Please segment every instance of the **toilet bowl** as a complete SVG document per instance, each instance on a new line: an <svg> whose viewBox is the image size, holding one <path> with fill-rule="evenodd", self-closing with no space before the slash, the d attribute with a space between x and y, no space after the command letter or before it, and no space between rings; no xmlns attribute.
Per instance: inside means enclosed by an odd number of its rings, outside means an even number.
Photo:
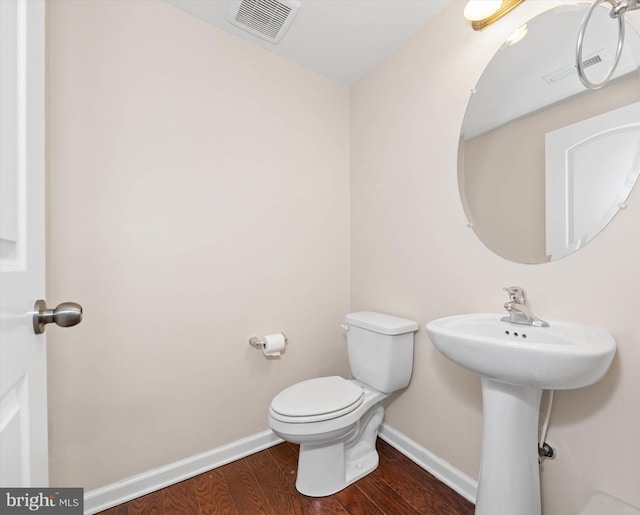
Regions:
<svg viewBox="0 0 640 515"><path fill-rule="evenodd" d="M378 430L384 415L383 400L392 392L407 386L410 380L413 358L413 333L419 329L416 322L388 315L371 312L359 312L346 316L349 363L355 379L347 379L337 376L322 377L303 381L285 389L274 398L269 409L268 420L270 428L283 439L300 445L296 485L297 491L312 497L326 496L337 492L371 472L377 467L379 459L375 446Z"/></svg>
<svg viewBox="0 0 640 515"><path fill-rule="evenodd" d="M339 491L374 470L378 464L378 456L375 446L377 431L383 417L382 400L389 395L376 391L354 381L350 381L337 376L309 380L295 385L279 394L295 394L298 388L308 393L315 389L319 394L307 398L316 400L324 396L323 389L327 387L336 395L340 389L345 391L344 402L338 402L338 396L334 395L335 405L333 410L303 410L301 415L277 412L274 408L283 404L277 395L269 410L269 423L272 430L283 439L300 445L300 449L296 487L300 492L313 497L322 497ZM357 392L357 400L351 402ZM282 407L281 411L290 411Z"/></svg>

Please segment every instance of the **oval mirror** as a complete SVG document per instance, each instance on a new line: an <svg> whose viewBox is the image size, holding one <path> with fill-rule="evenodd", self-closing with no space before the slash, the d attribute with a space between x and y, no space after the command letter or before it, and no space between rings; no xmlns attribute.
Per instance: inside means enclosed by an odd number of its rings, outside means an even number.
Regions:
<svg viewBox="0 0 640 515"><path fill-rule="evenodd" d="M534 18L506 41L488 64L471 96L462 126L458 158L458 178L461 197L469 223L483 243L496 254L517 263L542 263L558 259L576 251L597 235L625 204L640 172L640 35L627 23L622 56L611 81L600 90L589 90L580 82L575 64L577 35L589 4L576 4L557 7ZM618 39L618 22L609 17L609 7L597 6L584 36L583 60L586 73L592 82L599 82L611 68Z"/></svg>

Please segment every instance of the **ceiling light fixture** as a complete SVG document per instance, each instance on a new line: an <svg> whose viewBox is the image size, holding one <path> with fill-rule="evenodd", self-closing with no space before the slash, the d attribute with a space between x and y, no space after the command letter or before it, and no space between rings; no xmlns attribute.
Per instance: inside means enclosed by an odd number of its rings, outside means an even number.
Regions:
<svg viewBox="0 0 640 515"><path fill-rule="evenodd" d="M504 16L518 5L525 0L470 0L465 7L464 14L465 18L471 22L471 25L474 30L481 30L498 20Z"/></svg>

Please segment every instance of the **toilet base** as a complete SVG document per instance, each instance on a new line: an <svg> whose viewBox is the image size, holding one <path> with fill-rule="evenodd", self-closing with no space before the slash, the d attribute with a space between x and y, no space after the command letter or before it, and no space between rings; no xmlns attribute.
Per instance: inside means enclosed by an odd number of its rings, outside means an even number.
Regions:
<svg viewBox="0 0 640 515"><path fill-rule="evenodd" d="M312 497L324 497L338 492L376 469L379 462L379 457L375 447L378 430L383 418L384 411L381 403L373 406L360 420L355 430L339 440L329 443L312 445L301 443L300 448L296 485L296 489L302 494Z"/></svg>

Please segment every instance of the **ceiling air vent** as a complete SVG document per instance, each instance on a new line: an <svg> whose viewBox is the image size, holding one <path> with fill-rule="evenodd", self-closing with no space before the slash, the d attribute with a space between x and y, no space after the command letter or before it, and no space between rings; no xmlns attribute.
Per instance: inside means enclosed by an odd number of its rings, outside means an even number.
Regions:
<svg viewBox="0 0 640 515"><path fill-rule="evenodd" d="M254 35L273 43L278 43L288 30L300 6L300 0L233 0L231 4L227 19L232 24Z"/></svg>
<svg viewBox="0 0 640 515"><path fill-rule="evenodd" d="M549 84L553 84L570 77L577 75L577 68L576 64L572 63L542 77ZM583 62L583 66L585 69L589 67L597 64L603 61L602 55L602 49L584 58Z"/></svg>

